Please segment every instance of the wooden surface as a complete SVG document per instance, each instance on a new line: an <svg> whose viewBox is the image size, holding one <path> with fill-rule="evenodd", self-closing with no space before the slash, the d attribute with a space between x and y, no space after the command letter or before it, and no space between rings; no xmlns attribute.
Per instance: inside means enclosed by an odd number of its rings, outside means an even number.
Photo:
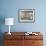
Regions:
<svg viewBox="0 0 46 46"><path fill-rule="evenodd" d="M4 34L4 46L43 46L43 35L39 32L35 32L36 33L39 35L25 35L26 32L11 32L11 35L8 35L6 31ZM34 32L33 32L33 33L34 33Z"/></svg>
<svg viewBox="0 0 46 46"><path fill-rule="evenodd" d="M24 40L24 46L43 46L43 41L41 40Z"/></svg>

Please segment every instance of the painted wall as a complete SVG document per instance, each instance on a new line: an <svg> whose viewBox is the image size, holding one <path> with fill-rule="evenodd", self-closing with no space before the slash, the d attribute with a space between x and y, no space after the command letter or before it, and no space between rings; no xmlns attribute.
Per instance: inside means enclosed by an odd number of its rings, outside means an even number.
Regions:
<svg viewBox="0 0 46 46"><path fill-rule="evenodd" d="M1 0L1 12L0 16L5 17L5 18L8 17L13 17L15 19L15 23L14 26L11 27L11 31L14 31L12 32L17 31L21 31L22 32L27 31L31 32L32 31L36 31L45 32L46 30L46 0ZM18 9L35 9L35 23L19 23L18 20ZM8 31L8 25L7 27L4 23L1 27L2 32Z"/></svg>

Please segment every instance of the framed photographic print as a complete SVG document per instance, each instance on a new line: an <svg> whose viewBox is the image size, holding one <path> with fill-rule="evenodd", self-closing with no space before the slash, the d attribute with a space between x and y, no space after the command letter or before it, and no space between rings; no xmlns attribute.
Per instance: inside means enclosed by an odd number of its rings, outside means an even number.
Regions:
<svg viewBox="0 0 46 46"><path fill-rule="evenodd" d="M18 12L18 16L19 22L27 23L31 22L31 23L35 22L35 9L19 9Z"/></svg>

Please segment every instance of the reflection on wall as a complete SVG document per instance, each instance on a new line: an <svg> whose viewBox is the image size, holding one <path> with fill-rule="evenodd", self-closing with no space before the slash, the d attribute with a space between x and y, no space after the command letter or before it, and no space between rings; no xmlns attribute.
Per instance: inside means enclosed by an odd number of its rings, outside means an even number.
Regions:
<svg viewBox="0 0 46 46"><path fill-rule="evenodd" d="M0 16L0 34L1 32L1 28L2 26L5 22L5 17L4 16Z"/></svg>
<svg viewBox="0 0 46 46"><path fill-rule="evenodd" d="M1 25L5 23L5 17L4 16L0 16L0 25Z"/></svg>

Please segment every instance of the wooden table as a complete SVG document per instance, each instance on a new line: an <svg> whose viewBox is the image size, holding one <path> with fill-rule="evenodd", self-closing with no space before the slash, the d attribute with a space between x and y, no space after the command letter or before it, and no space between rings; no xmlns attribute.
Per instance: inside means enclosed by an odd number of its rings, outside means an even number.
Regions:
<svg viewBox="0 0 46 46"><path fill-rule="evenodd" d="M43 46L43 35L39 32L34 32L32 33L37 33L39 35L25 35L26 32L11 32L11 35L8 35L6 31L4 34L4 46Z"/></svg>

